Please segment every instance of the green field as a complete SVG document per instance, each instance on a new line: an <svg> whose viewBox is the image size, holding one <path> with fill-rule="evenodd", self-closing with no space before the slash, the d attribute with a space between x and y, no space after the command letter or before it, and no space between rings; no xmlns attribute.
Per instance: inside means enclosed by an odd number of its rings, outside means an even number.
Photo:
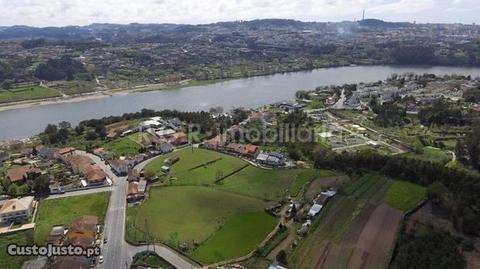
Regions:
<svg viewBox="0 0 480 269"><path fill-rule="evenodd" d="M248 247L250 251L255 247L254 242L261 242L266 234L266 226L273 230L272 219L262 210L269 205L261 200L211 188L196 186L171 186L171 187L151 188L149 199L143 204L138 207L130 207L127 211L127 239L131 242L140 242L145 241L145 232L147 227L151 237L158 241L163 242L175 247L183 243L193 247L193 242L201 243L205 241L204 247L218 249L218 244L223 244L225 238L244 235L243 225L248 226L252 237L245 241L245 245L241 246L230 245L224 247L221 253L224 257L241 256ZM249 223L238 224L238 222L251 221L259 221L255 227L251 227ZM199 250L202 257L203 250Z"/></svg>
<svg viewBox="0 0 480 269"><path fill-rule="evenodd" d="M267 170L249 166L224 180L219 186L222 189L256 197L267 200L281 200L288 192L293 196L297 196L305 184L314 179L322 176L335 175L332 171L308 169L283 169Z"/></svg>
<svg viewBox="0 0 480 269"><path fill-rule="evenodd" d="M103 145L104 149L113 153L117 155L118 156L132 156L138 154L140 149L143 147L141 146L127 137L123 137L107 143Z"/></svg>
<svg viewBox="0 0 480 269"><path fill-rule="evenodd" d="M140 145L144 145L151 144L153 137L151 134L143 132L137 132L127 137L130 139Z"/></svg>
<svg viewBox="0 0 480 269"><path fill-rule="evenodd" d="M3 235L0 235L0 268L5 269L19 269L26 260L32 259L32 257L24 257L20 256L14 257L7 255L7 245L14 243L20 245L28 245L33 243L33 230L28 230L26 231L16 232Z"/></svg>
<svg viewBox="0 0 480 269"><path fill-rule="evenodd" d="M181 185L192 185L211 184L215 182L219 176L225 176L247 165L245 161L239 159L228 155L212 151L195 148L193 149L186 149L160 156L146 166L144 170L148 173L151 173L159 175L164 174L160 171L161 167L165 165L164 160L170 157L175 156L180 158L178 162L171 166L171 171L169 176L172 180L172 184Z"/></svg>
<svg viewBox="0 0 480 269"><path fill-rule="evenodd" d="M262 242L265 237L271 232L276 224L276 220L271 216L262 212L255 212L251 213L245 213L237 215L232 218L216 233L192 252L192 257L201 262L207 264L230 259L246 255Z"/></svg>
<svg viewBox="0 0 480 269"><path fill-rule="evenodd" d="M425 198L426 194L426 188L419 185L408 182L402 181L395 181L390 187L386 194L384 198L385 202L394 208L405 211L411 209L416 206L419 202Z"/></svg>
<svg viewBox="0 0 480 269"><path fill-rule="evenodd" d="M25 86L23 87L19 87L13 88L9 90L0 89L0 103L14 102L19 101L39 99L53 97L57 97L62 95L56 90L44 87L38 86Z"/></svg>
<svg viewBox="0 0 480 269"><path fill-rule="evenodd" d="M110 195L109 191L100 193L85 195L62 198L46 200L42 200L39 205L36 221L35 236L34 234L35 243L39 244L43 244L48 237L52 227L55 225L63 225L68 226L74 220L86 215L94 215L98 217L100 223L104 222L104 219L108 205Z"/></svg>

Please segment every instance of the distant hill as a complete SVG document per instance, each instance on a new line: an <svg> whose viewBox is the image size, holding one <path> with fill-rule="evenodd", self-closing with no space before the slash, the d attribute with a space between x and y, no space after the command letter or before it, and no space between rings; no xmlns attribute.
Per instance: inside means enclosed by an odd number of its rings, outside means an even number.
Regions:
<svg viewBox="0 0 480 269"><path fill-rule="evenodd" d="M411 23L403 22L386 22L382 20L374 19L364 19L366 20L359 21L359 25L364 27L373 28L393 28L408 27L412 25Z"/></svg>

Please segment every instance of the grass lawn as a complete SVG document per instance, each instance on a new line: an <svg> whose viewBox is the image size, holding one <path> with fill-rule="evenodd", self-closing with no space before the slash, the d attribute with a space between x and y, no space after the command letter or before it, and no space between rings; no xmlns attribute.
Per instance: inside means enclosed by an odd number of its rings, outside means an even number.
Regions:
<svg viewBox="0 0 480 269"><path fill-rule="evenodd" d="M229 177L220 183L219 187L226 190L236 192L247 195L256 197L267 200L278 200L284 197L287 191L293 196L297 196L305 184L314 179L321 176L333 175L334 172L324 170L304 169L281 169L267 170L250 166Z"/></svg>
<svg viewBox="0 0 480 269"><path fill-rule="evenodd" d="M144 145L151 144L153 137L151 134L143 132L137 132L127 137L130 139L140 145Z"/></svg>
<svg viewBox="0 0 480 269"><path fill-rule="evenodd" d="M207 264L243 256L250 252L265 239L268 234L272 231L276 224L275 218L263 212L254 212L252 213L247 213L239 214L230 219L219 231L193 251L192 257L201 262Z"/></svg>
<svg viewBox="0 0 480 269"><path fill-rule="evenodd" d="M9 90L0 89L0 103L12 102L28 100L38 99L61 96L59 92L56 90L44 87L38 86L25 86L23 87L13 88Z"/></svg>
<svg viewBox="0 0 480 269"><path fill-rule="evenodd" d="M33 258L31 257L24 257L20 256L12 257L7 254L7 245L14 243L20 245L27 245L33 243L33 230L26 230L28 231L23 231L11 233L3 235L0 235L0 268L7 269L19 269L25 261Z"/></svg>
<svg viewBox="0 0 480 269"><path fill-rule="evenodd" d="M171 166L171 170L169 177L176 180L172 180L172 184L179 185L194 185L211 184L215 182L218 175L226 175L247 165L245 161L231 156L213 151L195 148L193 150L189 148L183 150L160 156L147 165L144 170L148 173L152 173L160 175L164 173L161 172L161 167L165 165L164 160L170 157L175 156L180 158L178 162ZM205 164L208 162L212 162L213 163Z"/></svg>
<svg viewBox="0 0 480 269"><path fill-rule="evenodd" d="M123 137L107 143L103 146L105 150L109 151L117 155L118 156L130 156L138 154L140 149L142 148L141 146L127 137Z"/></svg>
<svg viewBox="0 0 480 269"><path fill-rule="evenodd" d="M192 247L194 241L201 243L208 239L233 218L239 214L253 212L263 213L264 208L269 205L261 200L215 189L206 187L194 186L172 186L170 187L156 187L151 189L149 199L144 203L138 207L130 207L127 211L127 238L132 242L139 242L145 240L145 220L148 220L148 228L150 235L154 237L157 241L163 242L175 247L181 243L185 243Z"/></svg>
<svg viewBox="0 0 480 269"><path fill-rule="evenodd" d="M55 225L63 225L68 226L74 220L85 215L94 215L98 217L100 223L103 223L108 205L110 195L109 191L100 193L55 199L43 200L40 203L37 214L35 236L34 236L36 244L43 244L48 237L52 227Z"/></svg>
<svg viewBox="0 0 480 269"><path fill-rule="evenodd" d="M395 181L390 187L385 195L384 200L385 202L394 208L405 211L412 208L425 198L426 194L426 188L419 185L408 182L402 181Z"/></svg>

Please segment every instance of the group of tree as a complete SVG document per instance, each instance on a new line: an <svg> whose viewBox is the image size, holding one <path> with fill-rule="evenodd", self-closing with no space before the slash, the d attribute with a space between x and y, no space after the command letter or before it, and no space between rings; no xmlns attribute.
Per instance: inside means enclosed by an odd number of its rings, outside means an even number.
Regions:
<svg viewBox="0 0 480 269"><path fill-rule="evenodd" d="M418 117L422 124L427 126L436 125L443 125L448 124L457 125L461 125L465 124L465 120L463 116L461 108L457 105L444 99L437 99L430 105L423 108L419 111Z"/></svg>
<svg viewBox="0 0 480 269"><path fill-rule="evenodd" d="M70 123L66 122L61 122L58 126L53 124L48 124L44 131L40 136L41 139L44 144L64 144L67 140L70 135L70 130L71 126Z"/></svg>
<svg viewBox="0 0 480 269"><path fill-rule="evenodd" d="M459 248L460 248L456 238L448 232L437 228L420 226L414 228L409 231L403 231L400 236L392 265L392 269L462 269L466 267L466 262Z"/></svg>
<svg viewBox="0 0 480 269"><path fill-rule="evenodd" d="M475 121L472 125L472 129L466 135L464 139L458 141L456 145L455 152L459 161L463 163L473 167L480 170L480 121Z"/></svg>
<svg viewBox="0 0 480 269"><path fill-rule="evenodd" d="M469 102L476 103L480 102L480 87L475 87L477 88L472 88L464 90L463 95L464 98L466 102Z"/></svg>
<svg viewBox="0 0 480 269"><path fill-rule="evenodd" d="M85 67L82 63L67 56L65 56L58 59L50 59L46 62L41 64L36 68L35 73L35 77L46 80L73 80L77 74L84 74L88 72Z"/></svg>
<svg viewBox="0 0 480 269"><path fill-rule="evenodd" d="M406 114L406 108L404 104L401 104L399 99L390 102L386 102L382 104L379 103L377 98L375 97L371 99L369 106L376 115L374 122L377 126L386 127L402 125L404 123Z"/></svg>

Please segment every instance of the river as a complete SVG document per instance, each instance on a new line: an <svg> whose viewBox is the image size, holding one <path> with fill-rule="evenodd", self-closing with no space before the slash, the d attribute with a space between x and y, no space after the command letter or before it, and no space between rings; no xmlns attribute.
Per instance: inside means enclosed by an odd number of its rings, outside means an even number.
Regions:
<svg viewBox="0 0 480 269"><path fill-rule="evenodd" d="M292 99L296 91L301 90L313 89L317 86L348 83L371 82L385 79L393 73L401 74L408 72L413 72L418 74L433 73L438 75L451 74L470 75L474 77L480 76L480 68L456 67L394 66L351 66L347 67L326 68L307 71L239 79L214 84L177 89L121 95L70 103L53 104L34 107L0 111L0 139L17 139L29 137L42 131L47 124L67 121L75 125L83 120L138 111L144 108L159 110L166 109L174 109L186 111L206 110L214 106L221 106L228 110L234 107L255 107L276 102Z"/></svg>

